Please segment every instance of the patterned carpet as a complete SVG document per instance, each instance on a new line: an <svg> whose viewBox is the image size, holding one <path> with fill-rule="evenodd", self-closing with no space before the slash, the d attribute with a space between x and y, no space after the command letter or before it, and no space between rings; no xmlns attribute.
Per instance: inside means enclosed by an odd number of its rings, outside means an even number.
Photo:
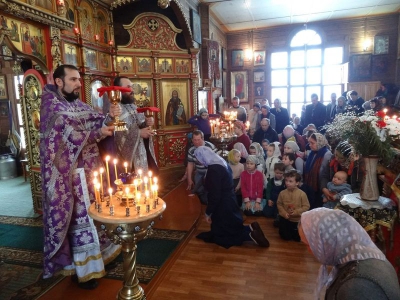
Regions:
<svg viewBox="0 0 400 300"><path fill-rule="evenodd" d="M63 276L57 276L46 280L42 279L42 263L43 255L40 246L3 247L0 242L0 299L9 300L33 300L38 298L64 278ZM137 274L140 282L144 283L148 283L157 272L186 235L186 231L164 230L154 229L152 235L148 238L138 243L137 264ZM31 227L37 235L38 229L42 227L42 217L32 218L13 217L5 216L0 216L0 224L8 224L0 227L0 237L9 235L11 230L16 230L22 226L26 235L29 230L27 227ZM161 172L159 181L164 183L160 187L159 196L163 197L179 185L179 181L185 172L182 167ZM123 280L122 263L122 254L117 259L117 266L113 269L108 271L107 278ZM33 248L39 250L25 249L27 248ZM42 243L39 238L38 243Z"/></svg>

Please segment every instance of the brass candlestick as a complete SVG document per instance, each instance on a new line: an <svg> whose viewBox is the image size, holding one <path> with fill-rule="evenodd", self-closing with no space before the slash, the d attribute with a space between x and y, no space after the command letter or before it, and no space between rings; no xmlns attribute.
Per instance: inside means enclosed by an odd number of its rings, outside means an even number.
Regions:
<svg viewBox="0 0 400 300"><path fill-rule="evenodd" d="M158 205L153 209L146 212L144 206L142 211L140 208L143 204L136 207L137 213L134 212L133 208L116 205L113 209L113 215L105 213L96 209L95 204L92 204L89 209L89 215L92 217L97 228L104 231L113 243L122 245L124 278L122 286L117 295L117 300L146 300L143 288L139 285L139 281L136 272L136 268L137 242L145 238L151 231L157 218L161 219L162 214L166 208L166 203L161 199L157 199Z"/></svg>

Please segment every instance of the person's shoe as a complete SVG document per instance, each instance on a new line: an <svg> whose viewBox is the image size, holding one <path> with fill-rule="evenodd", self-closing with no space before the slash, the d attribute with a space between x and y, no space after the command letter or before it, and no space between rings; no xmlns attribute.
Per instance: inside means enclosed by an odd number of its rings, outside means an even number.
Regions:
<svg viewBox="0 0 400 300"><path fill-rule="evenodd" d="M250 236L253 241L258 245L262 247L269 247L270 245L269 241L266 238L261 230L254 230L250 232Z"/></svg>
<svg viewBox="0 0 400 300"><path fill-rule="evenodd" d="M76 275L72 275L71 280L76 283L78 284L79 288L85 289L87 290L91 290L95 289L98 285L98 284L97 280L93 279L88 280L90 281L84 282L79 282L77 275L75 274Z"/></svg>
<svg viewBox="0 0 400 300"><path fill-rule="evenodd" d="M257 230L262 231L262 230L258 222L254 221L256 222L253 222L249 225L251 230L252 231Z"/></svg>

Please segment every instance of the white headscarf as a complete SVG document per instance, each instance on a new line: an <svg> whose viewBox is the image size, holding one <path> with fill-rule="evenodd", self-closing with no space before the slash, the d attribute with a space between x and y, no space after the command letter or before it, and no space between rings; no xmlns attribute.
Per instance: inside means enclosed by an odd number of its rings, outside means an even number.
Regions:
<svg viewBox="0 0 400 300"><path fill-rule="evenodd" d="M280 157L281 155L280 144L279 142L273 142L274 146L275 144L275 149L273 153L273 157Z"/></svg>
<svg viewBox="0 0 400 300"><path fill-rule="evenodd" d="M370 259L373 258L381 260L386 260L385 256L372 241L367 233L355 219L343 211L324 208L318 208L303 213L301 217L301 225L308 243L314 255L321 264L315 292L315 298L318 299L323 288L328 287L334 280L337 274L339 265L353 261ZM327 265L334 266L329 274L327 272Z"/></svg>
<svg viewBox="0 0 400 300"><path fill-rule="evenodd" d="M218 164L226 168L227 168L227 164L226 161L208 147L206 146L199 146L194 152L194 154L198 161L203 165L207 167L214 164Z"/></svg>
<svg viewBox="0 0 400 300"><path fill-rule="evenodd" d="M293 151L293 153L297 153L300 149L297 143L293 141L287 141L284 146L291 148Z"/></svg>
<svg viewBox="0 0 400 300"><path fill-rule="evenodd" d="M234 144L233 148L239 150L241 154L241 158L242 157L246 159L247 159L248 155L248 152L246 148L243 143L238 142Z"/></svg>

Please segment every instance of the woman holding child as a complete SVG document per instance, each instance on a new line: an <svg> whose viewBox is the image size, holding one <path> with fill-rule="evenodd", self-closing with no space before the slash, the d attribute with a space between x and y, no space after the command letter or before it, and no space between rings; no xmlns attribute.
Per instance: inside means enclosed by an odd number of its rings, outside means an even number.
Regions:
<svg viewBox="0 0 400 300"><path fill-rule="evenodd" d="M243 218L234 193L232 173L226 162L209 148L204 146L200 146L195 150L194 154L199 162L208 168L205 178L204 186L208 192L208 202L205 215L205 219L211 226L211 231L200 233L197 238L202 239L206 242L215 243L223 247L228 248L232 246L238 246L247 241L253 241L261 247L269 247L269 243L257 222L253 222L248 226L243 225Z"/></svg>
<svg viewBox="0 0 400 300"><path fill-rule="evenodd" d="M311 150L307 158L305 163L304 174L304 183L310 186L314 190L316 203L311 203L311 208L320 207L322 206L322 189L327 187L327 183L328 183L330 179L329 174L329 162L331 158L332 154L328 147L328 143L324 135L317 133L313 133L308 140L309 144Z"/></svg>

